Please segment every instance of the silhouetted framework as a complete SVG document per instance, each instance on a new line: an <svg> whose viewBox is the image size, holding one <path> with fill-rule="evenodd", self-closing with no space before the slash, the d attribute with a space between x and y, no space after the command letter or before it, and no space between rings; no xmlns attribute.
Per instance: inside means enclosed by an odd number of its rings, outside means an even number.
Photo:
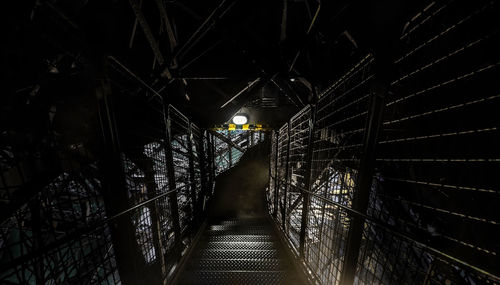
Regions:
<svg viewBox="0 0 500 285"><path fill-rule="evenodd" d="M500 44L497 27L491 24L498 16L498 1L451 1L446 3L434 2L408 23L401 37L402 47L393 64L395 71L388 84L376 79L383 77L375 71L376 56L369 54L321 94L316 106L307 106L272 135L270 184L267 195L270 212L296 254L316 284L496 284L500 282L498 238L500 232L498 174L499 165L498 133L500 100L498 82ZM308 169L308 149L312 149L312 168ZM306 224L301 223L304 208L307 212ZM313 131L312 143L307 138L308 131Z"/></svg>
<svg viewBox="0 0 500 285"><path fill-rule="evenodd" d="M4 202L1 212L0 261L0 284L7 284L142 284L164 284L168 282L179 259L195 234L207 201L211 197L215 174L209 133L199 128L173 106L165 104L160 96L146 92L128 92L136 88L135 81L128 80L130 86L115 84L129 79L120 66L109 62L108 78L101 80L97 89L98 109L103 137L89 139L101 148L91 149L87 146L73 145L69 150L59 145L56 136L44 154L49 158L38 159L39 169L29 169L36 158L26 157L11 144L1 148L8 157L3 156L0 190Z"/></svg>
<svg viewBox="0 0 500 285"><path fill-rule="evenodd" d="M216 175L217 175L234 166L239 161L245 150L264 140L264 132L257 131L237 130L220 130L216 131L212 131L212 138L214 142L215 150L214 148L215 171Z"/></svg>

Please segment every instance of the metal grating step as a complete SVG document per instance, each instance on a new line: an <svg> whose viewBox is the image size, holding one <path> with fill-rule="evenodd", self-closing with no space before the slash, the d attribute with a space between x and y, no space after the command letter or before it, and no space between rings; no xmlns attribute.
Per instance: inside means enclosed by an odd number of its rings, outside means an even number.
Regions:
<svg viewBox="0 0 500 285"><path fill-rule="evenodd" d="M215 236L236 235L269 235L269 231L261 229L262 230L250 229L241 229L237 230L229 230L211 231L207 231L204 235L209 237L210 236Z"/></svg>
<svg viewBox="0 0 500 285"><path fill-rule="evenodd" d="M279 252L276 250L217 250L212 249L210 250L204 250L196 253L195 256L201 259L272 259L279 258Z"/></svg>
<svg viewBox="0 0 500 285"><path fill-rule="evenodd" d="M273 241L273 237L270 235L214 235L216 236L211 236L207 238L209 242L269 242Z"/></svg>
<svg viewBox="0 0 500 285"><path fill-rule="evenodd" d="M272 228L261 219L252 220L232 220L220 221L207 227L185 266L185 270L177 283L181 284L288 284L298 284L296 274L286 256L282 253Z"/></svg>
<svg viewBox="0 0 500 285"><path fill-rule="evenodd" d="M281 264L281 260L277 259L223 259L225 260L217 259L202 259L193 261L188 268L188 270L213 271L279 271L283 269Z"/></svg>
<svg viewBox="0 0 500 285"><path fill-rule="evenodd" d="M228 225L239 226L249 226L254 225L258 226L262 226L267 222L260 219L256 219L254 220L250 219L248 220L225 220L218 223L214 223L214 225L218 224L221 225L225 225L230 226Z"/></svg>
<svg viewBox="0 0 500 285"><path fill-rule="evenodd" d="M232 250L267 250L274 249L275 246L273 242L210 242L205 245L206 250L207 249L211 249Z"/></svg>
<svg viewBox="0 0 500 285"><path fill-rule="evenodd" d="M285 272L281 271L211 271L193 271L186 274L187 278L181 281L182 284L239 284L243 285L264 284L283 284L285 279Z"/></svg>
<svg viewBox="0 0 500 285"><path fill-rule="evenodd" d="M268 227L257 225L212 225L208 228L210 232L217 231L240 231L238 230L247 231L260 231L269 233L270 231Z"/></svg>

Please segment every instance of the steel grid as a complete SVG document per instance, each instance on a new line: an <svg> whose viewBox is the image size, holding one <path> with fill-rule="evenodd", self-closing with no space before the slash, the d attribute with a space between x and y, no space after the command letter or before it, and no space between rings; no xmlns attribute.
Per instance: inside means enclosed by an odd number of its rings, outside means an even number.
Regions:
<svg viewBox="0 0 500 285"><path fill-rule="evenodd" d="M360 217L365 221L354 280L356 284L493 284L499 283L498 256L499 217L495 208L499 194L494 172L499 168L498 135L499 118L495 111L500 107L499 92L494 74L498 73L500 40L496 28L490 24L500 9L495 1L479 1L475 2L451 1L446 3L432 2L421 11L421 15L409 22L402 37L405 46L396 62L398 72L391 84L384 110L382 133L379 137L374 162L376 166L366 214L352 209L365 132L364 128L374 75L371 69L373 61L371 56L366 57L320 95L315 114L316 120L313 146L304 145L302 132L288 132L289 123L284 125L272 147L278 154L276 162L280 170L270 178L279 182L280 207L302 206L289 200L291 196L282 196L288 191L307 192L299 185L303 176L290 174L297 171L297 165L306 165L303 148L313 147L310 198L305 241L305 264L315 281L320 284L339 284L351 217ZM287 228L282 229L290 243L296 245ZM275 220L282 227L281 210ZM293 142L287 147L288 133ZM439 32L430 27L443 27ZM301 111L293 119L304 115Z"/></svg>
<svg viewBox="0 0 500 285"><path fill-rule="evenodd" d="M92 284L116 284L120 279L118 275L109 229L107 225L102 225L94 229L93 233L84 235L68 240L67 237L100 221L106 217L104 205L100 191L100 183L94 163L85 167L61 174L17 210L1 224L1 241L0 245L1 267L0 282L8 284L27 284L37 282L44 282L49 285L65 281L74 281ZM3 174L3 185L10 188L13 193L22 185L14 186L9 183L12 176ZM45 250L44 254L39 253Z"/></svg>
<svg viewBox="0 0 500 285"><path fill-rule="evenodd" d="M234 130L216 130L217 133L226 138L224 140L214 135L215 154L214 154L216 174L217 175L236 165L243 154L242 150L246 150L264 140L264 133L260 131Z"/></svg>
<svg viewBox="0 0 500 285"><path fill-rule="evenodd" d="M178 259L173 219L175 213L171 211L172 193L182 197L194 184L195 189L201 189L201 166L199 158L208 154L200 152L200 145L210 146L206 136L192 123L194 182L184 181L184 172L175 175L177 188L171 189L167 167L167 132L171 131L175 162L181 170L183 165L189 165L187 155L189 149L183 148L186 138L185 132L181 134L187 118L176 110L172 120L167 120L168 114L164 107L160 97L147 98L147 104L140 103L135 110L115 109L116 127L119 133L120 143L115 172L123 174L110 177L105 176L102 162L95 159L95 154L89 154L84 146L74 145L71 151L77 154L63 156L58 163L64 167L58 175L47 173L47 184L33 184L33 178L26 174L21 157L12 148L4 150L11 153L11 159L7 161L2 160L1 188L4 201L10 202L9 207L20 206L10 214L2 207L2 219L0 241L0 284L65 284L69 283L88 284L118 284L122 281L118 273L120 263L134 263L135 272L127 272L136 279L146 272L160 267L160 273L146 277L158 280L168 280ZM136 260L118 260L117 240L130 231L132 239L125 251L138 253ZM113 205L109 204L109 188L104 190L103 178L113 181L124 179L114 187ZM19 199L21 191L25 191L27 186L35 187L33 196ZM130 119L135 115L144 117L144 122L131 123ZM119 233L120 237L114 236L113 228L124 224ZM128 95L123 100L141 100L138 95ZM186 224L192 225L194 218L190 212ZM54 150L62 147L54 142ZM121 201L118 193L126 199ZM120 244L118 250L124 250Z"/></svg>

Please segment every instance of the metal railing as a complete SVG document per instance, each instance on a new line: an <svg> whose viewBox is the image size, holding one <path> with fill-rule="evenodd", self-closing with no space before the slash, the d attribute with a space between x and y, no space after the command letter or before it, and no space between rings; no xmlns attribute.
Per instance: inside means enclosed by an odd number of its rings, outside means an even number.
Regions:
<svg viewBox="0 0 500 285"><path fill-rule="evenodd" d="M112 66L121 72L109 73L110 78L98 90L100 123L103 137L87 138L91 142L65 146L55 139L39 161L23 155L27 150L16 151L15 146L2 146L2 151L8 151L11 159L2 161L0 190L3 198L0 240L0 284L59 284L63 283L94 284L162 284L169 281L182 254L193 238L208 200L211 196L215 177L211 139L208 131L200 129L178 110L164 102L157 94L122 92L125 87L114 83L127 74L122 67ZM45 172L29 167L37 163Z"/></svg>
<svg viewBox="0 0 500 285"><path fill-rule="evenodd" d="M318 103L306 107L272 135L270 182L267 192L269 211L312 279L318 284L492 284L500 282L498 266L498 246L500 217L496 208L499 192L495 173L499 168L498 135L499 117L495 115L500 105L499 89L495 79L500 59L497 51L500 43L497 27L491 27L491 21L500 8L498 3L490 1L467 2L449 1L449 3L432 3L406 27L400 54L394 64L396 72L388 88L380 88L373 71L375 58L369 54L320 95ZM443 27L438 32L430 27Z"/></svg>
<svg viewBox="0 0 500 285"><path fill-rule="evenodd" d="M264 132L260 131L244 130L218 130L216 131L211 131L215 147L214 151L215 167L215 173L217 175L236 165L240 158L246 150L264 140Z"/></svg>

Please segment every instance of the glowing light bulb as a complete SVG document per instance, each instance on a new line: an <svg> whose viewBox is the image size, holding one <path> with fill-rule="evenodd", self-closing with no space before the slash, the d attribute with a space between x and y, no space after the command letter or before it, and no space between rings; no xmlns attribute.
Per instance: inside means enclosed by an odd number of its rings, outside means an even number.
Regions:
<svg viewBox="0 0 500 285"><path fill-rule="evenodd" d="M238 125L242 125L247 123L248 122L248 118L244 115L238 114L240 115L235 115L232 120L234 124Z"/></svg>

